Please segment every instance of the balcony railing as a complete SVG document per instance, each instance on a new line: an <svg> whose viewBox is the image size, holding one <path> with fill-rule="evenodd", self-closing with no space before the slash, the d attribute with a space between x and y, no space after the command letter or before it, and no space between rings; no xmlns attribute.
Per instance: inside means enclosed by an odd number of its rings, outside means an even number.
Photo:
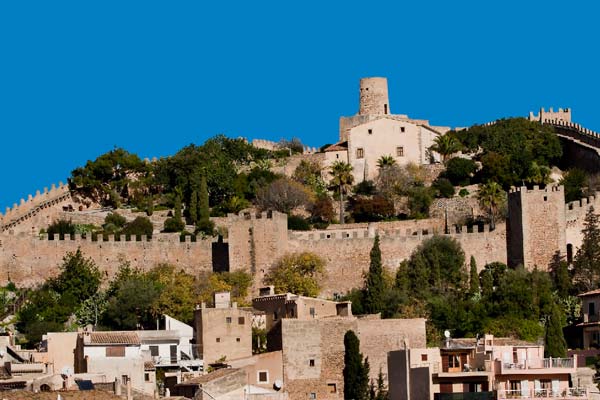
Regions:
<svg viewBox="0 0 600 400"><path fill-rule="evenodd" d="M543 358L545 359L531 360L526 360L519 362L510 363L506 362L503 362L502 365L503 370L518 370L537 369L560 368L574 368L574 358Z"/></svg>
<svg viewBox="0 0 600 400"><path fill-rule="evenodd" d="M568 388L561 390L546 389L514 390L498 390L498 400L509 399L528 399L551 398L574 399L588 399L588 394L587 389L583 388Z"/></svg>
<svg viewBox="0 0 600 400"><path fill-rule="evenodd" d="M487 392L475 392L453 393L434 393L434 400L494 400L494 392L489 391Z"/></svg>

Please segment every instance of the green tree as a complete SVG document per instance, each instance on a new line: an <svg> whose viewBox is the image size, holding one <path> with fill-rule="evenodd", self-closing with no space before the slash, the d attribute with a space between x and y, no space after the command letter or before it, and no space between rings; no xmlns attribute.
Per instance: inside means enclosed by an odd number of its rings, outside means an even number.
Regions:
<svg viewBox="0 0 600 400"><path fill-rule="evenodd" d="M380 170L381 170L387 167L390 167L396 164L396 161L393 156L389 155L382 155L377 161L377 165Z"/></svg>
<svg viewBox="0 0 600 400"><path fill-rule="evenodd" d="M275 290L279 293L292 293L312 297L316 297L320 291L320 283L323 280L325 272L324 267L325 261L314 253L306 252L285 255L279 260L278 260L265 277L265 283L275 286Z"/></svg>
<svg viewBox="0 0 600 400"><path fill-rule="evenodd" d="M205 223L209 220L210 216L209 201L209 195L206 177L202 176L201 178L200 187L198 194L198 211L197 218L199 222Z"/></svg>
<svg viewBox="0 0 600 400"><path fill-rule="evenodd" d="M477 166L473 160L457 157L451 159L446 162L446 170L440 175L449 180L453 185L458 186L466 186L470 184L472 178L477 170Z"/></svg>
<svg viewBox="0 0 600 400"><path fill-rule="evenodd" d="M477 270L476 260L475 260L474 256L471 256L470 261L470 268L469 291L471 296L475 296L475 295L479 294L480 287L479 282L479 276Z"/></svg>
<svg viewBox="0 0 600 400"><path fill-rule="evenodd" d="M377 377L376 387L376 391L375 400L389 400L388 391L385 385L385 381L381 369L380 370Z"/></svg>
<svg viewBox="0 0 600 400"><path fill-rule="evenodd" d="M382 311L384 307L383 301L384 297L384 293L386 289L381 258L380 241L379 235L376 235L373 246L370 252L370 264L365 281L365 290L364 301L365 311L368 313L378 313Z"/></svg>
<svg viewBox="0 0 600 400"><path fill-rule="evenodd" d="M575 256L573 265L574 281L580 291L588 291L598 288L600 281L600 229L598 216L595 213L594 207L592 205L587 211L584 222L583 237L582 243Z"/></svg>
<svg viewBox="0 0 600 400"><path fill-rule="evenodd" d="M433 200L430 188L419 186L417 186L410 189L408 193L408 205L410 212L410 218L421 219L429 217L429 209Z"/></svg>
<svg viewBox="0 0 600 400"><path fill-rule="evenodd" d="M54 238L54 235L58 235L61 240L66 236L74 235L76 232L76 228L74 224L69 220L60 219L55 221L48 227L47 232L49 238L52 239Z"/></svg>
<svg viewBox="0 0 600 400"><path fill-rule="evenodd" d="M360 352L360 342L354 331L348 330L344 337L344 367L343 371L344 381L344 399L351 400L365 400L369 399L369 372L365 367L363 360L363 356Z"/></svg>
<svg viewBox="0 0 600 400"><path fill-rule="evenodd" d="M442 156L442 160L445 164L451 155L461 150L462 146L459 140L452 134L445 134L437 136L434 140L434 143L429 149L436 152Z"/></svg>
<svg viewBox="0 0 600 400"><path fill-rule="evenodd" d="M97 291L101 282L101 273L91 258L86 259L79 248L75 253L68 252L63 259L63 263L59 268L60 272L58 276L49 282L50 288L61 295L69 293L75 302L72 306L75 307L81 302L94 295Z"/></svg>
<svg viewBox="0 0 600 400"><path fill-rule="evenodd" d="M499 184L495 182L489 182L479 186L478 199L482 208L488 210L491 222L490 226L491 230L495 229L495 218L501 205L506 201L506 194Z"/></svg>
<svg viewBox="0 0 600 400"><path fill-rule="evenodd" d="M552 307L552 311L546 323L545 336L545 344L544 348L546 357L563 358L567 356L567 345L562 331L564 317L558 305L553 303Z"/></svg>
<svg viewBox="0 0 600 400"><path fill-rule="evenodd" d="M153 229L153 225L151 221L146 217L142 216L138 216L132 221L126 224L121 231L121 234L135 236L140 236L145 235L149 238L152 237Z"/></svg>
<svg viewBox="0 0 600 400"><path fill-rule="evenodd" d="M191 223L191 224L195 225L198 221L198 193L197 191L193 191L191 195L188 211L189 219Z"/></svg>
<svg viewBox="0 0 600 400"><path fill-rule="evenodd" d="M586 173L582 170L575 168L571 169L564 174L559 183L564 186L565 196L565 202L570 202L579 200L584 197L584 188L587 181L587 177Z"/></svg>
<svg viewBox="0 0 600 400"><path fill-rule="evenodd" d="M151 306L151 313L155 319L165 314L189 324L193 322L194 314L194 307L196 303L196 299L194 295L194 288L195 280L193 276L188 274L182 270L177 270L175 266L167 264L161 264L148 272L148 278L157 283L161 288L160 294L154 300Z"/></svg>
<svg viewBox="0 0 600 400"><path fill-rule="evenodd" d="M337 188L339 193L340 201L340 223L343 224L344 222L344 193L346 193L351 186L353 182L353 177L352 173L353 167L349 164L342 161L335 161L332 165L329 173L332 177L331 184Z"/></svg>

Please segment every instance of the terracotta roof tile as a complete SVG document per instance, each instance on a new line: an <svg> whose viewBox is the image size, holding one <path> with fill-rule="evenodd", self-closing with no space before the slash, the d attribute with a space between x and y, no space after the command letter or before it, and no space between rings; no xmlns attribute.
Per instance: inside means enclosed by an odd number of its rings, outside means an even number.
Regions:
<svg viewBox="0 0 600 400"><path fill-rule="evenodd" d="M329 146L323 150L324 152L341 151L346 151L348 150L348 146L347 141L343 141L345 142L339 142L335 144Z"/></svg>
<svg viewBox="0 0 600 400"><path fill-rule="evenodd" d="M583 297L587 296L600 294L600 289L596 289L596 290L589 291L578 295L578 297Z"/></svg>
<svg viewBox="0 0 600 400"><path fill-rule="evenodd" d="M90 339L89 343L99 345L117 344L134 345L139 345L140 341L139 337L136 332L128 331L109 331L105 332L90 332Z"/></svg>

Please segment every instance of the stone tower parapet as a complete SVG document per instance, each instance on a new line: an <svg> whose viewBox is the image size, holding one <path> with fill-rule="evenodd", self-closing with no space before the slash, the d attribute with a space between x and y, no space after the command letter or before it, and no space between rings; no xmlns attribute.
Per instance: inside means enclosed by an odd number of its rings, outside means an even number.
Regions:
<svg viewBox="0 0 600 400"><path fill-rule="evenodd" d="M362 78L360 81L359 115L384 115L391 114L389 103L387 79L382 77L372 77L370 78Z"/></svg>
<svg viewBox="0 0 600 400"><path fill-rule="evenodd" d="M571 121L571 108L560 108L555 112L552 107L547 111L542 107L537 115L532 112L529 113L529 120L532 121L544 122L549 121L558 121L570 123Z"/></svg>
<svg viewBox="0 0 600 400"><path fill-rule="evenodd" d="M507 226L508 252L507 257L509 266L524 265L528 270L536 267L542 270L546 270L557 252L562 256L566 256L566 223L565 200L563 186L552 185L541 189L535 185L532 190L525 187L511 188L508 197L508 206L509 214Z"/></svg>

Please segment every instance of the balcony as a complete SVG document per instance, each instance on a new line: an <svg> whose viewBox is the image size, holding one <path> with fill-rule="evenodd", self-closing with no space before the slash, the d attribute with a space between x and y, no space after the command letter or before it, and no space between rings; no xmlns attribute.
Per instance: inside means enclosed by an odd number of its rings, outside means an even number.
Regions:
<svg viewBox="0 0 600 400"><path fill-rule="evenodd" d="M494 392L489 391L487 392L475 392L453 393L434 393L434 400L494 400Z"/></svg>
<svg viewBox="0 0 600 400"><path fill-rule="evenodd" d="M449 368L446 372L440 367L438 370L438 377L444 378L461 377L486 377L490 375L492 371L492 360L484 360L483 364L478 365L472 364L466 364L461 368Z"/></svg>
<svg viewBox="0 0 600 400"><path fill-rule="evenodd" d="M509 363L505 362L497 361L500 366L500 374L525 374L540 373L544 374L555 373L572 373L576 364L574 358L543 358L545 359L529 360L524 360L520 362Z"/></svg>
<svg viewBox="0 0 600 400"><path fill-rule="evenodd" d="M531 399L533 400L542 398L559 398L569 400L576 400L587 399L589 398L588 393L586 388L567 388L562 390L544 389L518 390L498 390L498 394L497 398L500 400L509 399L521 399L526 400Z"/></svg>

